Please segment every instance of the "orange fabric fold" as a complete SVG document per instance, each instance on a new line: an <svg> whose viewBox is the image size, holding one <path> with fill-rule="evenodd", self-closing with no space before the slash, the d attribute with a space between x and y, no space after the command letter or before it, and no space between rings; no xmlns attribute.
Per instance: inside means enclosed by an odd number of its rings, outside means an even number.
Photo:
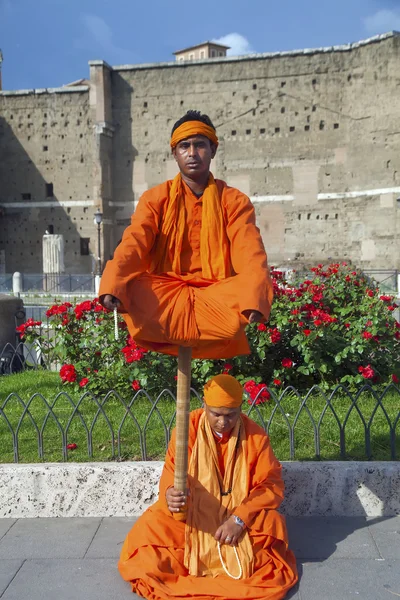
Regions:
<svg viewBox="0 0 400 600"><path fill-rule="evenodd" d="M219 526L232 514L232 509L243 501L248 492L248 472L244 462L246 454L246 438L243 421L239 419L228 441L227 462L224 466L224 477L220 472L215 440L209 423L204 412L198 424L196 441L193 448L188 473L190 480L190 501L186 518L184 563L191 575L202 576L210 576L225 575L218 552L218 547L214 535ZM254 564L253 552L247 529L239 539L237 550L244 580L252 575ZM225 546L223 552L227 569L232 575L239 571L233 548ZM222 491L232 490L226 495L222 495Z"/></svg>
<svg viewBox="0 0 400 600"><path fill-rule="evenodd" d="M176 431L173 431L160 481L159 500L140 517L126 537L118 565L121 576L132 584L133 591L150 600L169 600L173 598L203 600L211 598L218 600L282 600L297 580L296 562L293 553L289 550L285 519L277 510L283 499L283 482L281 476L281 467L274 455L265 432L252 420L242 414L244 440L240 434L243 462L240 471L231 462L232 452L229 439L225 442L217 442L205 433L206 453L200 452L213 466L209 468L210 478L218 477L216 460L224 460L224 475L218 474L222 485L231 478L230 471L233 467L233 479L244 497L240 504L237 498L229 503L229 511L240 517L246 524L253 557L252 574L236 582L224 574L197 576L190 574L185 562L186 525L175 521L166 504L165 495L167 488L172 486L174 478ZM222 505L218 498L208 512L200 509L197 526L202 532L209 531L217 525ZM192 457L204 411L200 409L190 413L189 444L189 464L195 465L197 461ZM188 480L192 499L200 486L214 488L217 483L207 481L208 475L201 466L203 485L195 481L194 473ZM229 562L228 548L224 548L224 559ZM231 566L232 573L236 573L237 566L234 562Z"/></svg>
<svg viewBox="0 0 400 600"><path fill-rule="evenodd" d="M180 125L173 133L171 137L170 144L171 148L173 148L182 140L192 136L199 135L203 135L209 139L214 144L218 147L218 138L214 129L210 126L200 121L187 121Z"/></svg>
<svg viewBox="0 0 400 600"><path fill-rule="evenodd" d="M204 387L204 400L207 405L211 407L219 407L236 408L242 405L243 399L243 388L237 379L227 374L220 374L210 379Z"/></svg>
<svg viewBox="0 0 400 600"><path fill-rule="evenodd" d="M200 249L202 260L202 274L204 278L212 280L219 280L227 278L231 273L229 244L226 234L226 225L224 221L221 204L221 199L214 178L210 173L208 184L202 196L203 210L203 215L200 238ZM174 179L171 186L168 199L164 206L164 212L159 235L154 250L152 268L152 272L165 273L172 264L172 271L177 274L181 274L181 258L184 234L186 226L185 193L180 172Z"/></svg>
<svg viewBox="0 0 400 600"><path fill-rule="evenodd" d="M246 320L241 312L249 309L258 310L268 319L273 295L264 246L258 229L255 224L254 208L247 196L219 180L215 180L219 198L229 255L215 256L220 243L216 244L210 259L206 259L201 243L204 220L209 221L203 199L197 198L186 184L182 184L183 210L185 225L180 254L180 274L173 271L172 257L168 251L162 258L162 265L157 265L155 258L167 205L170 201L173 180L145 192L142 196L112 260L108 261L101 280L99 295L101 301L106 293L116 297L122 302L121 311L131 335L141 345L152 350L177 356L179 345L191 345L194 358L226 358L250 352L245 333ZM214 270L226 269L229 256L229 276L222 279L208 278L207 266L211 263Z"/></svg>

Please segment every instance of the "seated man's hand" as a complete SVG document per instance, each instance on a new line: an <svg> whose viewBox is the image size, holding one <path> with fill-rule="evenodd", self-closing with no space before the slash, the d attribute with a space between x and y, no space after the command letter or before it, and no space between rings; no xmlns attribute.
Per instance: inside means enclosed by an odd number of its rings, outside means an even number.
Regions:
<svg viewBox="0 0 400 600"><path fill-rule="evenodd" d="M241 313L248 319L249 323L262 322L264 319L262 313L256 310L246 310Z"/></svg>
<svg viewBox="0 0 400 600"><path fill-rule="evenodd" d="M112 311L116 308L118 309L121 304L120 300L117 298L109 294L105 295L101 297L101 302L105 308L111 311Z"/></svg>
<svg viewBox="0 0 400 600"><path fill-rule="evenodd" d="M223 523L218 529L214 537L218 541L232 546L237 545L238 540L243 530L242 526L235 523L232 516Z"/></svg>
<svg viewBox="0 0 400 600"><path fill-rule="evenodd" d="M168 508L171 512L179 512L185 506L187 497L184 492L176 490L173 486L168 488L166 492L166 500Z"/></svg>

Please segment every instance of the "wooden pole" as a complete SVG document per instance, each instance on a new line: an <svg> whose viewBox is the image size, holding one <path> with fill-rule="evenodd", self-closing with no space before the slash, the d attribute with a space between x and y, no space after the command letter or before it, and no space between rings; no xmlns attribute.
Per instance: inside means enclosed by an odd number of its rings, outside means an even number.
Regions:
<svg viewBox="0 0 400 600"><path fill-rule="evenodd" d="M186 347L180 346L178 354L177 404L176 411L176 447L175 462L174 485L175 489L186 493L187 487L188 453L188 443L189 423L190 401L191 369L191 363L192 351L190 347ZM183 507L179 513L174 513L174 517L178 520L183 521L186 519L186 507Z"/></svg>

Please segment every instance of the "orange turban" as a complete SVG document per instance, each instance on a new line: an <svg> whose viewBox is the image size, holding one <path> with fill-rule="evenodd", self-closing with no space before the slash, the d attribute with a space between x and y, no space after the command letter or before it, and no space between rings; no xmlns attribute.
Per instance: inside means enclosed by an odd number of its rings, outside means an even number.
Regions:
<svg viewBox="0 0 400 600"><path fill-rule="evenodd" d="M242 386L232 375L221 374L214 377L207 382L204 388L204 400L207 405L213 407L220 407L235 408L241 406L243 398L243 390Z"/></svg>
<svg viewBox="0 0 400 600"><path fill-rule="evenodd" d="M173 133L171 137L170 144L171 148L175 148L176 145L182 140L192 136L198 135L202 135L206 137L214 144L218 146L218 138L214 129L210 126L200 121L188 121L181 124Z"/></svg>

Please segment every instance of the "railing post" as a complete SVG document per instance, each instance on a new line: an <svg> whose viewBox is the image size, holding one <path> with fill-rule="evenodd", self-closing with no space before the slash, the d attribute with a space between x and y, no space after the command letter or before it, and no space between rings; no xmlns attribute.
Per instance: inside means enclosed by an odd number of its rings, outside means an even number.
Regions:
<svg viewBox="0 0 400 600"><path fill-rule="evenodd" d="M95 278L95 293L97 297L98 295L100 286L100 282L101 278L100 275L96 275Z"/></svg>
<svg viewBox="0 0 400 600"><path fill-rule="evenodd" d="M12 285L13 289L13 293L18 296L23 290L23 285L22 274L19 272L15 272L13 275Z"/></svg>

